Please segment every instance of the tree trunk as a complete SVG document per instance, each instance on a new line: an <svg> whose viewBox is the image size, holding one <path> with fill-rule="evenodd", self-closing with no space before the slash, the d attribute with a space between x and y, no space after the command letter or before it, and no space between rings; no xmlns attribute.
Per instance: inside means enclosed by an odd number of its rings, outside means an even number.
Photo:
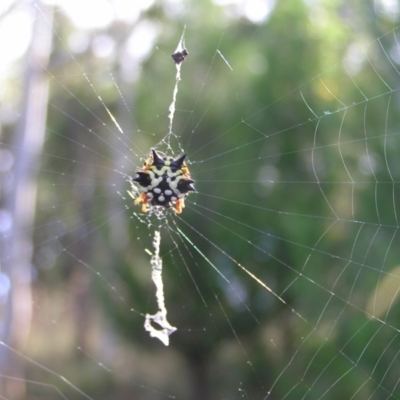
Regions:
<svg viewBox="0 0 400 400"><path fill-rule="evenodd" d="M207 359L199 355L191 355L188 357L189 365L190 380L191 394L191 400L207 400L209 397L209 382L207 370Z"/></svg>
<svg viewBox="0 0 400 400"><path fill-rule="evenodd" d="M7 398L20 399L25 398L25 389L23 367L23 360L8 348L22 352L29 332L32 308L31 290L33 241L32 235L33 231L36 201L37 184L36 180L45 133L49 83L48 74L46 70L51 49L51 39L52 33L51 14L37 1L28 4L34 23L31 42L27 55L20 116L16 128L12 149L14 153L14 165L12 186L9 192L5 194L5 206L12 222L11 228L4 236L1 243L2 253L2 276L9 279L10 285L7 299L3 306L3 324L0 328L0 340L6 344L0 347L0 366L2 374L11 376L15 379L3 378L0 382L0 390Z"/></svg>

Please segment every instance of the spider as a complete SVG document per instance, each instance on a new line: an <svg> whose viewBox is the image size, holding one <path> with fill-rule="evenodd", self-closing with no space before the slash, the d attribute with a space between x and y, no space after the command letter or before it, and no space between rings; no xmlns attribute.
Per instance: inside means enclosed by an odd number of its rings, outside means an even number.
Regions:
<svg viewBox="0 0 400 400"><path fill-rule="evenodd" d="M161 206L165 208L169 208L173 205L175 213L180 214L184 206L184 199L190 191L195 191L188 167L185 162L186 154L184 154L175 159L172 157L162 156L152 148L152 153L145 162L142 170L136 172L137 176L131 180L139 184L141 193L139 197L135 199L134 204L138 204L142 203L142 212L147 212L148 201L154 206Z"/></svg>

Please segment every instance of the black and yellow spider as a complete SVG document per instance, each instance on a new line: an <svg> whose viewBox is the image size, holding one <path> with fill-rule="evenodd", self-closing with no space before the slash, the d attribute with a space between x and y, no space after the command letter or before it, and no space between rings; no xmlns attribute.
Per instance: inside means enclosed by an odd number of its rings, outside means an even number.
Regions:
<svg viewBox="0 0 400 400"><path fill-rule="evenodd" d="M138 204L142 203L142 212L146 212L149 201L154 206L161 206L167 208L173 206L173 210L179 215L184 207L184 199L190 191L196 190L193 185L194 181L191 178L190 173L185 161L186 153L175 159L172 157L162 156L153 149L152 153L145 162L142 170L136 172L137 176L131 180L140 185L139 189L141 193L139 197L135 199L134 204Z"/></svg>

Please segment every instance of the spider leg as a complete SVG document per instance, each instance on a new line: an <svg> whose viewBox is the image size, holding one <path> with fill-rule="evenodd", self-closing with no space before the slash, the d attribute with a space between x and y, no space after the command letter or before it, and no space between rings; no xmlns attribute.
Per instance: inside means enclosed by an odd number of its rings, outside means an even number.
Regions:
<svg viewBox="0 0 400 400"><path fill-rule="evenodd" d="M181 214L184 207L185 207L184 200L183 198L177 200L174 205L174 210L176 214Z"/></svg>
<svg viewBox="0 0 400 400"><path fill-rule="evenodd" d="M134 202L135 205L137 205L143 202L142 206L141 211L145 213L147 210L147 205L149 198L146 194L147 193L142 193Z"/></svg>

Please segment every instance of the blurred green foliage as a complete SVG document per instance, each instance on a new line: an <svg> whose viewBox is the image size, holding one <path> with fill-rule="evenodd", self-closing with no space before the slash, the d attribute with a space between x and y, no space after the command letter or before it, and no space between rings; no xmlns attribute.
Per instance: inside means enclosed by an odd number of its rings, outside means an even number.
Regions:
<svg viewBox="0 0 400 400"><path fill-rule="evenodd" d="M87 295L83 304L90 325L103 318L124 340L120 346L133 352L136 365L125 366L122 352L110 355L101 333L77 321L76 330L88 329L73 345L101 343L95 351L118 372L114 375L101 372L69 378L94 398L164 399L167 392L184 399L267 398L276 399L323 398L381 398L397 394L398 364L393 356L398 340L397 306L385 317L386 324L368 319L363 310L381 275L398 263L396 243L398 179L398 74L382 51L396 47L396 31L377 40L398 23L376 13L373 2L307 1L277 1L265 22L257 24L232 11L234 7L208 2L185 1L186 12L175 12L173 3L156 2L133 26L116 21L103 32L88 31L89 44L101 35L108 35L116 45L109 58L98 58L90 47L75 55L65 44L78 31L61 12L55 13L55 41L48 74L52 82L47 137L40 178L36 235L37 293L69 292L75 296L82 269L90 282L83 290ZM156 312L148 253L157 219L150 226L125 192L130 188L126 176L133 176L149 152L168 132L168 107L171 102L175 71L171 56L185 27L185 41L190 57L183 63L173 130L188 157L198 193L190 195L183 216L170 215L161 223L164 284L169 321L178 328L167 350L143 331L144 314ZM126 79L126 40L142 21L150 22L157 32L156 41L146 59L130 61L134 79ZM115 116L124 134L114 125L98 96ZM39 257L48 249L55 252L52 264ZM262 285L240 268L240 264L262 281ZM210 266L207 259L227 278L229 284ZM373 172L365 154L377 163ZM79 353L68 365L79 365ZM176 139L172 140L175 153L180 152ZM179 227L196 247L178 233ZM231 70L217 50L228 60Z"/></svg>

